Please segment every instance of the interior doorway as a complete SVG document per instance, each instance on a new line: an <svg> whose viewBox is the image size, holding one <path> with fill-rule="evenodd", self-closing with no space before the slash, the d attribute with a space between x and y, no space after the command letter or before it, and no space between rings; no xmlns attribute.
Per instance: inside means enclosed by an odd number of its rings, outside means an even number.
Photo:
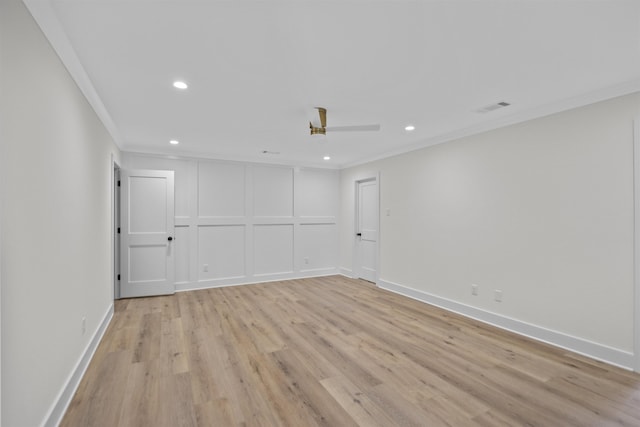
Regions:
<svg viewBox="0 0 640 427"><path fill-rule="evenodd" d="M370 282L377 283L378 248L379 208L378 181L377 177L374 177L356 181L356 201L354 259L354 273L357 278L361 278Z"/></svg>
<svg viewBox="0 0 640 427"><path fill-rule="evenodd" d="M174 171L148 170L134 170L122 169L120 173L120 230L118 234L120 241L120 264L119 297L124 298L173 294L175 290L174 239L174 224L175 220L174 205Z"/></svg>

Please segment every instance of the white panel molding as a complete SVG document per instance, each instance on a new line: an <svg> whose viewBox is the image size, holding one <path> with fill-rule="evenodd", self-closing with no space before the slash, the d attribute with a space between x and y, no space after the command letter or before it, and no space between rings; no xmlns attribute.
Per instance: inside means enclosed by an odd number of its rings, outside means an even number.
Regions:
<svg viewBox="0 0 640 427"><path fill-rule="evenodd" d="M403 285L398 284L382 279L378 279L378 286L389 291L423 302L514 333L608 363L632 371L634 363L634 353L614 348L560 332L552 330L488 311L464 304Z"/></svg>
<svg viewBox="0 0 640 427"><path fill-rule="evenodd" d="M253 172L253 187L252 210L251 210L253 218L292 218L294 214L295 197L294 196L294 187L295 173L293 169L289 167L273 166L256 166L252 166Z"/></svg>
<svg viewBox="0 0 640 427"><path fill-rule="evenodd" d="M348 278L354 278L353 272L352 269L347 268L343 267L340 267L339 270L339 274L344 276Z"/></svg>
<svg viewBox="0 0 640 427"><path fill-rule="evenodd" d="M633 252L634 274L634 323L633 327L634 335L634 352L635 354L633 367L636 372L640 372L640 258L640 161L640 118L634 119L633 138L633 176L634 181L633 185L634 191L634 248Z"/></svg>
<svg viewBox="0 0 640 427"><path fill-rule="evenodd" d="M300 273L305 274L305 275L310 273L314 275L315 276L316 274L329 275L336 274L336 268L328 267L322 267L320 268L300 269Z"/></svg>
<svg viewBox="0 0 640 427"><path fill-rule="evenodd" d="M253 277L255 271L254 264L255 264L253 243L254 245L254 228L253 219L251 216L247 216L245 223L246 223L245 244L245 277ZM254 188L253 184L254 180L254 170L253 165L247 165L245 168L245 177L244 181L245 185L244 195L245 201L245 215L251 213L253 216L254 208Z"/></svg>
<svg viewBox="0 0 640 427"><path fill-rule="evenodd" d="M294 222L298 222L298 220L291 216L287 217L255 217L251 220L254 225L294 225Z"/></svg>
<svg viewBox="0 0 640 427"><path fill-rule="evenodd" d="M176 284L176 292L182 292L205 289L234 286L283 281L284 280L303 279L307 278L331 276L339 274L339 268L328 268L326 269L318 269L317 271L299 272L280 274L270 274L246 276L243 278L232 278L205 280L194 282Z"/></svg>
<svg viewBox="0 0 640 427"><path fill-rule="evenodd" d="M221 277L213 279L200 279L196 282L199 284L205 284L201 287L198 287L198 289L212 287L207 284L230 283L243 282L246 278L246 276L229 276L227 277ZM176 283L176 285L180 285L184 287L191 287L195 284L191 282L184 282L180 283Z"/></svg>
<svg viewBox="0 0 640 427"><path fill-rule="evenodd" d="M336 217L315 217L310 216L306 217L299 217L299 220L301 224L327 224L336 223Z"/></svg>
<svg viewBox="0 0 640 427"><path fill-rule="evenodd" d="M189 282L190 256L190 246L189 241L190 227L188 226L175 226L174 239L174 248L176 252L174 256L175 264L175 283Z"/></svg>
<svg viewBox="0 0 640 427"><path fill-rule="evenodd" d="M218 226L225 225L230 226L239 225L246 226L249 219L240 218L236 217L221 217L217 218L213 217L198 217L196 226L200 227L207 226Z"/></svg>
<svg viewBox="0 0 640 427"><path fill-rule="evenodd" d="M175 287L179 290L196 289L325 275L337 274L338 232L339 183L338 174L335 170L292 167L200 159L168 158L159 156L125 153L125 158L131 168L161 169L174 170L181 175L182 185L175 187L183 201L183 210L175 216L176 235L180 231L180 276L176 278ZM201 230L205 227L217 227L222 226L241 226L245 227L244 244L244 275L237 269L220 271L218 275L212 274L212 264L202 260L211 258L210 249L203 249ZM286 226L293 228L293 239L274 238L273 242L256 235L256 228ZM274 251L269 248L271 244L287 247L286 252L292 252L291 259L285 262L284 255L271 260L264 258ZM331 236L324 235L317 239L307 233L306 226L331 226ZM210 199L218 194L233 202L234 206L243 206L244 216L239 216L241 209L226 209ZM235 183L234 194L220 190L227 182ZM235 238L218 244L237 248L239 243ZM272 201L267 196L271 191L282 196ZM256 199L260 199L263 207L256 212L255 206ZM203 263L209 264L209 272L203 272ZM234 252L233 260L238 260L241 254ZM256 238L263 249L256 250ZM333 257L318 256L329 252ZM258 180L261 188L254 186ZM263 192L256 198L258 190Z"/></svg>
<svg viewBox="0 0 640 427"><path fill-rule="evenodd" d="M282 278L282 280L289 279L290 275L294 274L293 270L289 270L291 271L274 272L260 273L254 273L253 277L255 278L259 278L261 279L266 277L271 279Z"/></svg>
<svg viewBox="0 0 640 427"><path fill-rule="evenodd" d="M236 224L234 225L224 225L202 226L198 226L198 264L200 269L197 273L198 281L203 281L219 279L241 278L245 276L246 268L246 264L245 260L246 256L245 236L248 227L244 224ZM201 270L206 263L208 266L208 271Z"/></svg>
<svg viewBox="0 0 640 427"><path fill-rule="evenodd" d="M199 223L204 225L210 224L215 225L221 222L230 223L243 223L246 216L198 216Z"/></svg>
<svg viewBox="0 0 640 427"><path fill-rule="evenodd" d="M90 363L98 346L101 341L112 318L114 313L114 306L112 302L99 325L68 378L47 414L41 426L46 427L54 427L59 425Z"/></svg>
<svg viewBox="0 0 640 427"><path fill-rule="evenodd" d="M197 193L198 217L203 218L215 218L219 217L230 218L244 218L248 213L246 200L244 196L246 185L246 165L217 162L198 162Z"/></svg>
<svg viewBox="0 0 640 427"><path fill-rule="evenodd" d="M277 276L290 274L294 273L296 268L295 261L295 224L291 222L281 224L254 224L253 229L253 238L252 247L254 259L254 277Z"/></svg>
<svg viewBox="0 0 640 427"><path fill-rule="evenodd" d="M197 226L198 222L197 216L199 207L198 204L199 184L198 180L199 176L199 162L195 160L191 160L189 165L188 174L188 180L189 184L187 188L188 194L187 198L188 202L189 226L188 236L189 240L188 244L189 252L188 258L189 262L188 275L189 278L188 282L197 280L198 276L199 258L198 248L199 246L198 235L199 231Z"/></svg>

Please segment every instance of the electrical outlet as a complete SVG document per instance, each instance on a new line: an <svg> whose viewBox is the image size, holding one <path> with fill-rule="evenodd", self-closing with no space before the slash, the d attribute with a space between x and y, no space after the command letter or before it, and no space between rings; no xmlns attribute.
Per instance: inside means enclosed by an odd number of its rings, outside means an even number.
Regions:
<svg viewBox="0 0 640 427"><path fill-rule="evenodd" d="M86 317L82 317L81 324L82 335L84 335L86 332Z"/></svg>
<svg viewBox="0 0 640 427"><path fill-rule="evenodd" d="M471 294L475 296L479 295L478 294L479 288L477 284L471 284Z"/></svg>
<svg viewBox="0 0 640 427"><path fill-rule="evenodd" d="M304 258L304 263L307 264L309 264L309 258L307 257Z"/></svg>
<svg viewBox="0 0 640 427"><path fill-rule="evenodd" d="M502 302L502 298L503 294L502 290L500 290L496 289L494 292L494 300L497 302Z"/></svg>
<svg viewBox="0 0 640 427"><path fill-rule="evenodd" d="M207 272L209 271L209 267L208 264L204 264L203 267L203 272Z"/></svg>

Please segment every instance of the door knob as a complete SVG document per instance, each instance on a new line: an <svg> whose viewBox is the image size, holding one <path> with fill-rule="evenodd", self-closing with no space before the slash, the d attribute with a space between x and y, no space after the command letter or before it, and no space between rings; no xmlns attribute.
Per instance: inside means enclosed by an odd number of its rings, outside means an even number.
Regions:
<svg viewBox="0 0 640 427"><path fill-rule="evenodd" d="M362 235L362 233L357 233L356 236L361 237Z"/></svg>
<svg viewBox="0 0 640 427"><path fill-rule="evenodd" d="M173 239L173 237L169 236L168 239L168 241L172 241Z"/></svg>

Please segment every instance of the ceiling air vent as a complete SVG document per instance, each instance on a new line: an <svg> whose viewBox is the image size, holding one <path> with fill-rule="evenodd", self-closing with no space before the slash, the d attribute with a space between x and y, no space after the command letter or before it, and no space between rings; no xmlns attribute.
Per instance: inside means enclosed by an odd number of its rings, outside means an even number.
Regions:
<svg viewBox="0 0 640 427"><path fill-rule="evenodd" d="M512 104L503 101L501 102L500 102L488 105L476 110L476 112L484 114L495 110L509 106Z"/></svg>

